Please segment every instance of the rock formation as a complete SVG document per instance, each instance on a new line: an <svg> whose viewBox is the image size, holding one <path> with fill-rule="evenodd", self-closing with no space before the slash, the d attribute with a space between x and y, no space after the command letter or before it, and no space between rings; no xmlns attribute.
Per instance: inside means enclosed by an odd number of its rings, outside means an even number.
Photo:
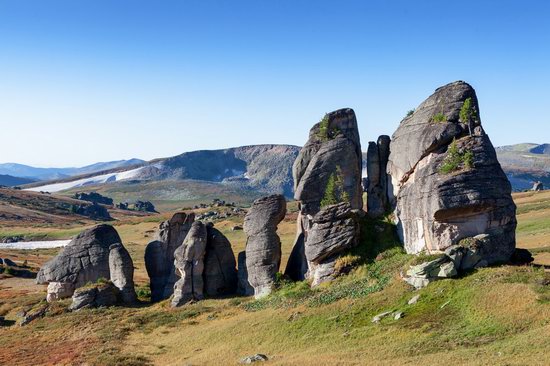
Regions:
<svg viewBox="0 0 550 366"><path fill-rule="evenodd" d="M47 299L50 301L69 296L71 296L75 289L84 285L90 282L94 282L101 278L110 279L109 257L111 244L121 243L121 239L116 231L112 226L106 225L98 225L80 233L55 257L44 265L37 274L36 282L39 284L49 284L48 289L49 290Z"/></svg>
<svg viewBox="0 0 550 366"><path fill-rule="evenodd" d="M204 261L207 239L207 230L205 225L199 221L195 221L192 225L182 245L176 249L174 254L175 260L174 264L181 278L177 281L174 287L174 294L171 301L172 307L180 306L194 300L199 300L203 299L204 281L203 282Z"/></svg>
<svg viewBox="0 0 550 366"><path fill-rule="evenodd" d="M206 250L204 262L204 291L207 296L216 296L232 294L236 292L237 284L237 271L235 257L229 241L222 233L211 225L207 225L207 237Z"/></svg>
<svg viewBox="0 0 550 366"><path fill-rule="evenodd" d="M112 282L120 291L121 301L126 304L134 304L137 300L137 296L135 291L133 278L134 272L133 262L129 253L120 243L116 243L110 246L109 260L110 278Z"/></svg>
<svg viewBox="0 0 550 366"><path fill-rule="evenodd" d="M536 182L535 182L533 186L532 191L540 191L544 190L544 187L542 182L538 181Z"/></svg>
<svg viewBox="0 0 550 366"><path fill-rule="evenodd" d="M177 248L181 246L189 231L194 220L194 214L188 214L181 212L173 215L171 219L160 224L158 239L148 244L145 251L145 261L146 269L150 279L151 297L152 301L154 302L169 298L172 294L174 290L174 285L178 278L174 264L174 253Z"/></svg>
<svg viewBox="0 0 550 366"><path fill-rule="evenodd" d="M323 282L329 281L333 279L335 274L335 263L340 253L355 246L359 236L359 227L356 216L349 203L345 202L325 207L311 219L311 228L308 233L307 239L305 243L305 254L309 267L309 276L312 280L312 285L315 286Z"/></svg>
<svg viewBox="0 0 550 366"><path fill-rule="evenodd" d="M356 118L353 109L341 109L328 114L310 130L309 139L300 152L293 166L293 172L295 187L295 199L299 201L300 207L297 223L297 234L295 243L285 271L286 275L295 280L302 280L306 278L309 268L308 263L313 263L306 258L308 236L313 224L312 219L322 208L343 202L348 202L351 210L362 210L362 155Z"/></svg>
<svg viewBox="0 0 550 366"><path fill-rule="evenodd" d="M238 254L238 284L237 293L242 296L249 296L254 295L254 288L250 284L248 278L248 272L246 266L246 253L247 252L243 251Z"/></svg>
<svg viewBox="0 0 550 366"><path fill-rule="evenodd" d="M369 142L367 153L367 173L368 177L367 198L367 212L370 217L378 217L383 216L388 208L388 180L386 172L390 149L390 137L383 135L379 137L377 142Z"/></svg>
<svg viewBox="0 0 550 366"><path fill-rule="evenodd" d="M286 201L283 195L273 195L255 200L253 204L246 216L244 222L244 230L248 238L246 246L246 267L248 280L250 284L254 289L254 296L258 298L269 294L272 290L276 274L279 270L281 258L281 244L279 236L277 234L277 225L283 220L286 213Z"/></svg>
<svg viewBox="0 0 550 366"><path fill-rule="evenodd" d="M466 240L485 234L476 251L487 264L508 261L515 248L516 209L512 200L510 183L499 165L494 148L481 125L478 103L474 89L466 83L459 81L440 88L402 121L392 138L387 172L391 177L392 186L391 193L401 239L408 253L441 252Z"/></svg>
<svg viewBox="0 0 550 366"><path fill-rule="evenodd" d="M72 296L72 302L68 310L75 311L86 308L91 308L112 306L117 304L119 295L119 291L115 285L111 282L104 283L100 283L87 286L77 289Z"/></svg>

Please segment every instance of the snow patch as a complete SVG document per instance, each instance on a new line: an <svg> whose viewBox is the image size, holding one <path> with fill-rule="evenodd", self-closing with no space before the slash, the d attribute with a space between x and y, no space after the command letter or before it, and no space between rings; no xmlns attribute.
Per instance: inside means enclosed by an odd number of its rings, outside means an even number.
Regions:
<svg viewBox="0 0 550 366"><path fill-rule="evenodd" d="M143 167L121 172L105 174L87 178L85 178L67 182L63 182L51 184L25 189L25 190L30 191L40 192L40 191L53 193L73 188L96 184L108 183L130 179L136 177L143 168Z"/></svg>
<svg viewBox="0 0 550 366"><path fill-rule="evenodd" d="M53 248L64 247L69 244L71 240L56 240L54 241L42 241L26 242L4 243L0 243L0 249L12 249L25 250L42 249Z"/></svg>

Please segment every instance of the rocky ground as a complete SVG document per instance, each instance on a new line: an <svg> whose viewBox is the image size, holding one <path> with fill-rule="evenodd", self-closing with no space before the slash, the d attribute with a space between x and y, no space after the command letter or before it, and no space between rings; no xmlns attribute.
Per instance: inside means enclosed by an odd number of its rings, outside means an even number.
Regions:
<svg viewBox="0 0 550 366"><path fill-rule="evenodd" d="M149 306L143 257L144 250L158 224L171 215L159 215L114 223L134 261L137 294L144 303L135 307L92 309L69 313L64 302L55 304L45 318L38 319L25 326L3 326L0 330L0 364L110 364L133 365L164 364L237 364L242 358L260 353L267 356L270 364L330 365L335 364L438 364L446 362L457 364L544 364L550 344L550 295L548 276L541 267L518 267L508 266L480 269L455 280L438 281L419 291L413 291L398 277L402 267L420 260L403 253L392 238L377 230L376 240L378 256L376 263L367 263L333 283L313 290L303 284L279 283L276 291L266 298L256 301L251 298L211 299L176 309L170 309L168 300ZM536 253L536 262L542 265L550 253L550 192L515 194L518 207L518 246L527 247ZM3 324L12 325L20 311L41 306L45 293L45 286L34 285L32 280L6 276L0 282L0 316L6 317ZM296 207L291 203L286 217L279 225L282 248L282 269L288 258L295 235ZM242 224L243 217L236 216L217 221L216 226L231 242L236 253L244 249L246 237L242 230L232 231L233 227ZM44 251L2 251L0 256L38 267L58 251L49 249ZM373 324L373 318L386 311L391 313ZM416 295L421 295L415 304L407 304ZM372 258L376 253L372 252L363 254ZM403 313L396 321L395 313Z"/></svg>

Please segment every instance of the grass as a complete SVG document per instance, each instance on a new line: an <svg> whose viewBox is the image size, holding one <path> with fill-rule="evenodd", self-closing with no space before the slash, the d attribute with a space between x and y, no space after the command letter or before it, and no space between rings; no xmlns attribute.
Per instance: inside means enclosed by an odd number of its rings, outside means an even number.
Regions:
<svg viewBox="0 0 550 366"><path fill-rule="evenodd" d="M437 113L432 117L432 121L438 123L442 123L447 121L447 117L442 113Z"/></svg>
<svg viewBox="0 0 550 366"><path fill-rule="evenodd" d="M419 291L414 291L399 278L401 270L417 261L397 247L394 224L388 218L380 220L366 219L361 222L361 244L346 254L343 266L350 261L359 266L330 284L311 289L307 282L292 283L282 279L274 293L258 302L250 298L209 299L178 309L170 309L167 301L152 305L146 303L132 308L118 307L99 309L87 309L74 313L64 310L70 301L57 303L47 316L24 327L0 328L0 364L74 364L107 365L236 364L243 357L258 353L266 353L274 365L352 365L447 364L501 365L545 364L550 347L550 279L541 268L504 266L480 269L458 279L438 281ZM550 232L548 209L543 207L550 198L550 192L537 195L520 195L515 197L519 210L518 243L523 246L527 243L540 246L537 252L544 254L550 247L544 239ZM37 306L44 298L44 287L32 284L32 280L9 278L0 281L0 315L12 320L20 309ZM135 261L139 299L148 300L143 264L143 250L158 222L118 222L117 229ZM242 231L230 231L239 220L232 218L215 225L230 237L236 251L243 249L246 240ZM295 222L289 217L278 226L283 243L283 268L293 241ZM373 316L385 311L403 311L403 319L384 318L379 324L372 323ZM417 293L420 301L413 305L406 304ZM530 205L540 205L535 209L521 210Z"/></svg>

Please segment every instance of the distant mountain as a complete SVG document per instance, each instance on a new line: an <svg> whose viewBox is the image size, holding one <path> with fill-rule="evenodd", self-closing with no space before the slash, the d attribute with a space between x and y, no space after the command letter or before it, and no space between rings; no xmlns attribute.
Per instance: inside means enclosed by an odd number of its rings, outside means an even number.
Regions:
<svg viewBox="0 0 550 366"><path fill-rule="evenodd" d="M36 182L36 180L25 178L16 177L8 175L1 175L0 173L0 186L5 186L10 187L27 184L31 183Z"/></svg>
<svg viewBox="0 0 550 366"><path fill-rule="evenodd" d="M128 160L123 160L108 162L101 162L79 168L72 167L66 168L39 168L21 164L11 163L0 164L0 174L10 175L16 177L27 178L40 181L61 179L83 174L92 173L104 170L113 169L144 163L144 161L139 159L132 159Z"/></svg>
<svg viewBox="0 0 550 366"><path fill-rule="evenodd" d="M520 191L532 188L534 182L538 181L542 181L545 187L550 187L550 144L521 143L520 144L504 146L496 148L498 159L503 169L507 175L515 191Z"/></svg>
<svg viewBox="0 0 550 366"><path fill-rule="evenodd" d="M37 183L27 186L29 190L55 192L79 189L94 189L99 190L101 186L118 184L123 182L125 187L131 183L133 188L141 183L150 187L163 187L163 200L193 201L200 198L200 182L209 183L203 185L205 197L210 192L246 192L246 197L256 197L260 195L280 193L292 198L293 192L292 165L298 154L300 147L288 145L253 145L219 150L206 150L187 152L173 157L157 159L128 167L114 168L52 181ZM183 191L174 189L171 193L166 191L166 184L147 184L160 181L193 181L193 194L184 197ZM125 200L140 199L139 189L132 189L132 195L125 196ZM155 193L148 188L149 197L155 198Z"/></svg>
<svg viewBox="0 0 550 366"><path fill-rule="evenodd" d="M78 168L70 175L74 176L77 175L93 173L101 171L114 169L126 167L134 165L138 165L146 162L140 159L135 159L113 161L109 162L100 162L90 165Z"/></svg>
<svg viewBox="0 0 550 366"><path fill-rule="evenodd" d="M550 144L541 144L530 149L529 151L534 154L539 154L550 155Z"/></svg>

